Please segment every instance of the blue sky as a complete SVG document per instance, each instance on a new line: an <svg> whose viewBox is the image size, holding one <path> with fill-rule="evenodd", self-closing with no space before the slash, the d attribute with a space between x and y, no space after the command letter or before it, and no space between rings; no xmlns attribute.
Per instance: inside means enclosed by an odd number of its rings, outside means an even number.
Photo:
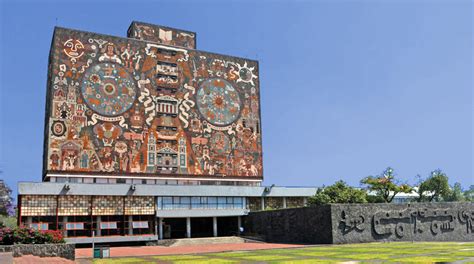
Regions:
<svg viewBox="0 0 474 264"><path fill-rule="evenodd" d="M359 1L263 1L256 3L252 1L161 1L53 2L3 1L1 5L1 48L0 75L1 83L0 164L7 182L15 191L17 181L41 181L44 112L48 56L54 25L124 37L131 20L144 21L197 32L198 49L259 60L261 88L265 184L300 186L329 185L340 178L357 187L362 177L380 173L386 166L392 166L401 180L414 183L416 174L426 175L438 167L448 174L451 183L460 182L466 187L474 183L473 168L473 26L471 1Z"/></svg>

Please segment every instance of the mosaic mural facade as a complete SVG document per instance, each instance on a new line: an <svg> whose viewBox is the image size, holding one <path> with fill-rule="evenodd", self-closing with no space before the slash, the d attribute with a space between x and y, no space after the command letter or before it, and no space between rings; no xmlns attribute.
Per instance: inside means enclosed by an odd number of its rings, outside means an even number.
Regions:
<svg viewBox="0 0 474 264"><path fill-rule="evenodd" d="M183 48L179 46L195 47L195 39L178 42L161 42L178 46L170 46L152 42L108 36L56 27L50 56L45 158L45 173L95 173L117 175L178 176L253 178L259 179L263 178L258 67L258 62L250 60L220 55ZM138 33L139 24L132 24L129 34L141 39L146 39L144 33Z"/></svg>
<svg viewBox="0 0 474 264"><path fill-rule="evenodd" d="M163 26L134 21L129 28L127 36L130 38L134 38L142 40L154 42L168 45L175 46L192 49L196 49L196 33L188 31L181 30Z"/></svg>

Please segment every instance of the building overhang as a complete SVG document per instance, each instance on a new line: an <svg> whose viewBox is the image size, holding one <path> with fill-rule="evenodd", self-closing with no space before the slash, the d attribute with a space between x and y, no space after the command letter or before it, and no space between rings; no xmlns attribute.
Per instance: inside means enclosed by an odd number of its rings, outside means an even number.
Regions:
<svg viewBox="0 0 474 264"><path fill-rule="evenodd" d="M248 197L307 197L312 196L316 193L317 187L279 187L275 186L271 187L237 186L193 185L174 185L120 184L96 184L74 183L58 183L42 182L38 183L32 182L18 182L18 195L100 195L123 196L129 195L136 196L213 196Z"/></svg>
<svg viewBox="0 0 474 264"><path fill-rule="evenodd" d="M203 210L197 209L193 209L191 210L157 210L156 216L164 218L173 218L196 217L218 217L237 216L241 216L248 215L249 209L221 209L211 210L201 209Z"/></svg>

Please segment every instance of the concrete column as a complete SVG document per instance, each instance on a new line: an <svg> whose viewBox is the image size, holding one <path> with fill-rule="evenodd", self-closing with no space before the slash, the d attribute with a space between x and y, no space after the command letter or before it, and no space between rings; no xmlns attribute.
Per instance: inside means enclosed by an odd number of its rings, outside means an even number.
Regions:
<svg viewBox="0 0 474 264"><path fill-rule="evenodd" d="M218 236L217 223L217 217L213 217L213 236L216 237Z"/></svg>
<svg viewBox="0 0 474 264"><path fill-rule="evenodd" d="M238 219L237 226L237 232L240 236L241 234L241 227L242 225L241 220L241 216L236 217L238 218L237 221Z"/></svg>
<svg viewBox="0 0 474 264"><path fill-rule="evenodd" d="M26 225L27 227L31 227L32 221L32 216L27 216L26 221Z"/></svg>
<svg viewBox="0 0 474 264"><path fill-rule="evenodd" d="M63 236L66 237L67 237L67 230L66 226L68 221L68 216L64 216L62 217L63 231Z"/></svg>
<svg viewBox="0 0 474 264"><path fill-rule="evenodd" d="M307 197L304 197L303 200L304 206L307 206Z"/></svg>
<svg viewBox="0 0 474 264"><path fill-rule="evenodd" d="M101 216L97 216L96 219L97 226L96 231L96 236L101 236L101 230L100 226L101 220Z"/></svg>
<svg viewBox="0 0 474 264"><path fill-rule="evenodd" d="M163 218L160 217L158 223L158 227L159 231L158 236L159 234L159 240L162 240L163 238Z"/></svg>
<svg viewBox="0 0 474 264"><path fill-rule="evenodd" d="M187 217L186 220L186 236L187 238L191 238L191 221L190 217Z"/></svg>
<svg viewBox="0 0 474 264"><path fill-rule="evenodd" d="M283 208L286 209L287 208L287 204L286 197L283 197Z"/></svg>
<svg viewBox="0 0 474 264"><path fill-rule="evenodd" d="M133 217L134 216L130 215L128 217L128 225L129 223L128 230L128 235L133 235Z"/></svg>
<svg viewBox="0 0 474 264"><path fill-rule="evenodd" d="M264 211L265 209L265 198L263 197L261 197L261 210Z"/></svg>

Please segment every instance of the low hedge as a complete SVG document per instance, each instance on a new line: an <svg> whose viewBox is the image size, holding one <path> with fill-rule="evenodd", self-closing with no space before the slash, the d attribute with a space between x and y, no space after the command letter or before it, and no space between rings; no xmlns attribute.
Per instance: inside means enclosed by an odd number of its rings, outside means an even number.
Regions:
<svg viewBox="0 0 474 264"><path fill-rule="evenodd" d="M62 233L59 231L54 230L50 230L38 231L30 228L24 227L18 227L13 229L9 228L0 228L0 245L26 244L52 244L65 243Z"/></svg>

